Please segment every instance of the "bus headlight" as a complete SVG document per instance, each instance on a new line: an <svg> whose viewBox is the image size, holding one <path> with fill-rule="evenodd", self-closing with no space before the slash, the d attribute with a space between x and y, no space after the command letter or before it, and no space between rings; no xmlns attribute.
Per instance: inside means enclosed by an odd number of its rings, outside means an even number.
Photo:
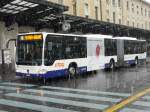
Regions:
<svg viewBox="0 0 150 112"><path fill-rule="evenodd" d="M38 74L39 73L40 74L45 74L47 71L45 69L39 70Z"/></svg>

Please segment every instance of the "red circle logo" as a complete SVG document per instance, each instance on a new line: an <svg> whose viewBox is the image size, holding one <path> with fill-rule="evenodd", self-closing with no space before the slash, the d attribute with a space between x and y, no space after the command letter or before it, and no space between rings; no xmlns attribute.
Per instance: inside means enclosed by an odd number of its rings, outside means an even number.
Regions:
<svg viewBox="0 0 150 112"><path fill-rule="evenodd" d="M100 45L97 45L96 50L96 56L99 56L100 54Z"/></svg>

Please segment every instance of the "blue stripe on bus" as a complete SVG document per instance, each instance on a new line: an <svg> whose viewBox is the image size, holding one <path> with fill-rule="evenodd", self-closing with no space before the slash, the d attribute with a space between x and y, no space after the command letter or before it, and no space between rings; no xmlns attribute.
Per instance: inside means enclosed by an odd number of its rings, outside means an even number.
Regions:
<svg viewBox="0 0 150 112"><path fill-rule="evenodd" d="M56 108L52 107L49 107L47 106L34 104L28 103L17 101L8 100L4 99L0 99L0 104L3 105L10 106L14 107L27 109L36 111L47 112L78 112L76 111L69 110Z"/></svg>
<svg viewBox="0 0 150 112"><path fill-rule="evenodd" d="M30 74L29 78L30 77L33 78L45 78L46 79L50 78L54 78L58 77L67 76L68 73L68 69L64 69L60 70L50 71L43 75L41 74L42 75L38 74ZM79 70L80 74L81 73L87 72L87 67L80 67ZM24 77L28 77L27 75L26 73L21 73L17 72L16 75L19 76Z"/></svg>
<svg viewBox="0 0 150 112"><path fill-rule="evenodd" d="M46 97L38 96L23 94L11 93L7 93L9 94L6 94L6 96L20 98L32 100L40 101L53 103L60 104L68 105L72 106L81 107L94 109L98 109L102 110L108 107L108 105L101 104L89 103L77 101L67 100L54 98Z"/></svg>
<svg viewBox="0 0 150 112"><path fill-rule="evenodd" d="M132 65L130 64L135 64L135 60L129 60L125 61L125 63L129 64Z"/></svg>

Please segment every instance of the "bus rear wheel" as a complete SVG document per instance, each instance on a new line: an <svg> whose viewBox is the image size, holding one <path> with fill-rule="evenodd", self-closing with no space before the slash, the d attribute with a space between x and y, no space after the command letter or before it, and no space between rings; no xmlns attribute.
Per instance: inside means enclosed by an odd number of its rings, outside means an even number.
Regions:
<svg viewBox="0 0 150 112"><path fill-rule="evenodd" d="M135 61L135 65L138 65L139 61L138 63L138 58L136 56Z"/></svg>
<svg viewBox="0 0 150 112"><path fill-rule="evenodd" d="M112 70L116 69L115 68L115 64L114 60L111 60L109 65L111 66L109 68Z"/></svg>

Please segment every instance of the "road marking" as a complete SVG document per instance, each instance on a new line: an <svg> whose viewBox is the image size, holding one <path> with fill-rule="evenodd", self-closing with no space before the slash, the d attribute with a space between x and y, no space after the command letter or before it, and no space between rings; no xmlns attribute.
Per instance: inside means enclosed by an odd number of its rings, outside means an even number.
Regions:
<svg viewBox="0 0 150 112"><path fill-rule="evenodd" d="M15 86L19 86L28 87L32 87L36 85L28 84L24 84L18 83L6 82L2 82L4 83L0 83L1 86L1 84L3 85L7 85L11 86L9 85Z"/></svg>
<svg viewBox="0 0 150 112"><path fill-rule="evenodd" d="M145 96L143 97L141 98L143 99L150 100L150 96Z"/></svg>
<svg viewBox="0 0 150 112"><path fill-rule="evenodd" d="M15 90L19 90L21 88L13 87L1 86L0 85L0 89L5 90L10 90L14 91Z"/></svg>
<svg viewBox="0 0 150 112"><path fill-rule="evenodd" d="M50 91L40 90L28 89L23 91L27 92L36 93L41 93L51 95L61 96L66 97L76 98L85 99L93 100L100 101L106 101L116 103L122 100L121 98L115 98L103 97L97 96L83 95L70 93L56 92Z"/></svg>
<svg viewBox="0 0 150 112"><path fill-rule="evenodd" d="M55 108L49 107L43 105L39 105L35 104L27 103L16 101L1 99L0 100L0 104L3 105L10 106L18 108L22 108L36 111L47 112L78 112L76 111L68 110Z"/></svg>
<svg viewBox="0 0 150 112"><path fill-rule="evenodd" d="M125 108L125 109L119 111L122 112L150 112L150 111L146 110L142 110L129 108Z"/></svg>
<svg viewBox="0 0 150 112"><path fill-rule="evenodd" d="M67 91L71 92L69 91L76 92L81 92L95 94L100 94L114 96L127 97L128 97L132 94L127 93L123 93L109 92L104 92L100 91L88 90L75 89L69 88L57 87L47 86L43 86L39 88L47 89L51 89L60 90Z"/></svg>
<svg viewBox="0 0 150 112"><path fill-rule="evenodd" d="M7 111L6 111L0 110L0 112L9 112Z"/></svg>
<svg viewBox="0 0 150 112"><path fill-rule="evenodd" d="M132 103L138 99L149 93L150 93L150 87L149 89L145 89L145 90L134 95L129 97L121 102L115 105L112 105L114 106L107 108L109 109L104 110L104 112L115 112L121 109L127 105Z"/></svg>
<svg viewBox="0 0 150 112"><path fill-rule="evenodd" d="M102 110L108 107L108 105L96 104L92 103L88 103L76 101L69 100L59 99L46 97L36 96L24 94L10 93L5 95L7 96L19 98L22 98L27 99L39 101L49 102L53 103L62 104L74 106L87 108L98 109Z"/></svg>
<svg viewBox="0 0 150 112"><path fill-rule="evenodd" d="M132 104L134 105L147 107L150 107L150 102L141 101L137 101Z"/></svg>

